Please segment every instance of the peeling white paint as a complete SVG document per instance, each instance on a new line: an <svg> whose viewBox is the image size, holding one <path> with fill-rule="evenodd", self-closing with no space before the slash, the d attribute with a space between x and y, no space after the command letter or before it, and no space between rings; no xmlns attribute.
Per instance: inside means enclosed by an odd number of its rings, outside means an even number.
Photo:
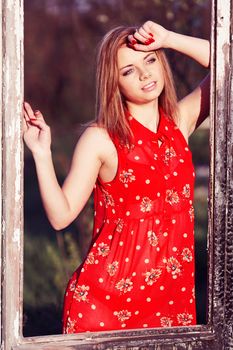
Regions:
<svg viewBox="0 0 233 350"><path fill-rule="evenodd" d="M14 336L16 340L19 338L19 313L17 310L16 315L14 321L13 332L14 330Z"/></svg>
<svg viewBox="0 0 233 350"><path fill-rule="evenodd" d="M16 228L14 231L12 239L13 242L17 244L19 249L20 249L20 235L21 233L19 228Z"/></svg>

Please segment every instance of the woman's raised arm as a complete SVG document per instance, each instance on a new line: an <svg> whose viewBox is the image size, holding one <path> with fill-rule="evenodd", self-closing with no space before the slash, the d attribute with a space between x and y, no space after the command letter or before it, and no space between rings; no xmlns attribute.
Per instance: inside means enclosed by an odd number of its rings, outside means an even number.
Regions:
<svg viewBox="0 0 233 350"><path fill-rule="evenodd" d="M52 226L58 230L67 226L75 219L82 209L87 201L92 191L101 166L100 152L102 141L101 131L95 127L89 127L82 135L75 149L70 171L62 187L58 183L53 164L51 151L50 149L51 141L50 130L41 113L38 111L34 113L30 105L26 103L24 106L24 138L25 142L31 151L35 162L41 196L44 207L48 218Z"/></svg>
<svg viewBox="0 0 233 350"><path fill-rule="evenodd" d="M162 26L152 21L147 21L132 35L129 36L130 46L136 50L151 51L163 48L167 48L175 50L186 55L195 60L203 66L207 68L209 67L210 55L210 44L208 40L206 40L177 33L167 30ZM186 140L191 134L202 122L209 114L210 92L210 78L208 74L207 76L202 82L198 84L197 88L182 99L178 104L179 126Z"/></svg>

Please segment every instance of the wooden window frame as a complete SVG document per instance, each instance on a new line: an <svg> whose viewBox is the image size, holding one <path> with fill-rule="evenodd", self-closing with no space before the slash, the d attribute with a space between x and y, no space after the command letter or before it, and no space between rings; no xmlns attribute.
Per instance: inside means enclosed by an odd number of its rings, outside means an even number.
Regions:
<svg viewBox="0 0 233 350"><path fill-rule="evenodd" d="M2 73L0 77L2 88L0 98L2 113L0 133L1 141L1 184L0 189L2 197L1 206L1 238L0 242L1 270L1 350L27 350L34 349L46 350L97 349L141 349L233 349L233 254L232 250L233 234L233 164L232 160L233 152L233 70L232 65L233 49L232 45L233 31L231 23L232 19L233 5L232 0L212 0L211 59L211 104L210 147L211 151L209 205L208 252L209 259L208 266L208 320L207 325L199 325L191 327L162 328L124 331L92 333L81 335L58 335L38 337L22 337L23 273L23 149L21 133L22 125L23 73L23 0L1 0L0 9L2 14L0 44Z"/></svg>

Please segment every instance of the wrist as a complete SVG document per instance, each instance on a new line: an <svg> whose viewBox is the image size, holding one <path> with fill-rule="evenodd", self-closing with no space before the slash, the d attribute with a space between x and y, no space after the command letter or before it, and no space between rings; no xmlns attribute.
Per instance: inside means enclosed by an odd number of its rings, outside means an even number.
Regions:
<svg viewBox="0 0 233 350"><path fill-rule="evenodd" d="M167 36L164 44L164 48L169 48L173 49L174 48L175 40L176 42L176 37L178 34L172 31L167 30Z"/></svg>
<svg viewBox="0 0 233 350"><path fill-rule="evenodd" d="M36 150L32 152L33 157L35 161L39 161L41 160L46 161L44 160L50 159L52 158L52 154L51 149L47 149L49 150Z"/></svg>

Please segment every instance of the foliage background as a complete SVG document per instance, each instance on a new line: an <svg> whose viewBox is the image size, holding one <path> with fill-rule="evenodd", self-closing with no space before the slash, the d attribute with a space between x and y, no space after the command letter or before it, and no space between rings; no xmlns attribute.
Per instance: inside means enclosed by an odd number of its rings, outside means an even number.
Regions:
<svg viewBox="0 0 233 350"><path fill-rule="evenodd" d="M62 183L68 171L73 150L81 131L80 125L94 118L95 86L95 67L96 49L101 38L110 29L119 25L139 25L149 19L156 21L171 30L186 34L209 39L210 25L210 1L199 0L53 0L25 0L25 99L31 103L34 109L40 109L51 127L53 139L53 157L58 179ZM71 226L60 232L55 232L49 224L43 210L39 194L33 159L27 149L25 155L25 231L24 274L24 336L61 333L61 317L64 289L71 274L77 267L85 256L90 240L92 228L93 201L91 197L82 213ZM196 223L195 227L196 249L196 280L198 323L206 323L206 301L207 261L206 246L207 224L208 168L209 159L208 127L197 130L190 141L197 174L195 196ZM191 91L208 72L194 62L178 53L167 50L176 83L179 98Z"/></svg>

